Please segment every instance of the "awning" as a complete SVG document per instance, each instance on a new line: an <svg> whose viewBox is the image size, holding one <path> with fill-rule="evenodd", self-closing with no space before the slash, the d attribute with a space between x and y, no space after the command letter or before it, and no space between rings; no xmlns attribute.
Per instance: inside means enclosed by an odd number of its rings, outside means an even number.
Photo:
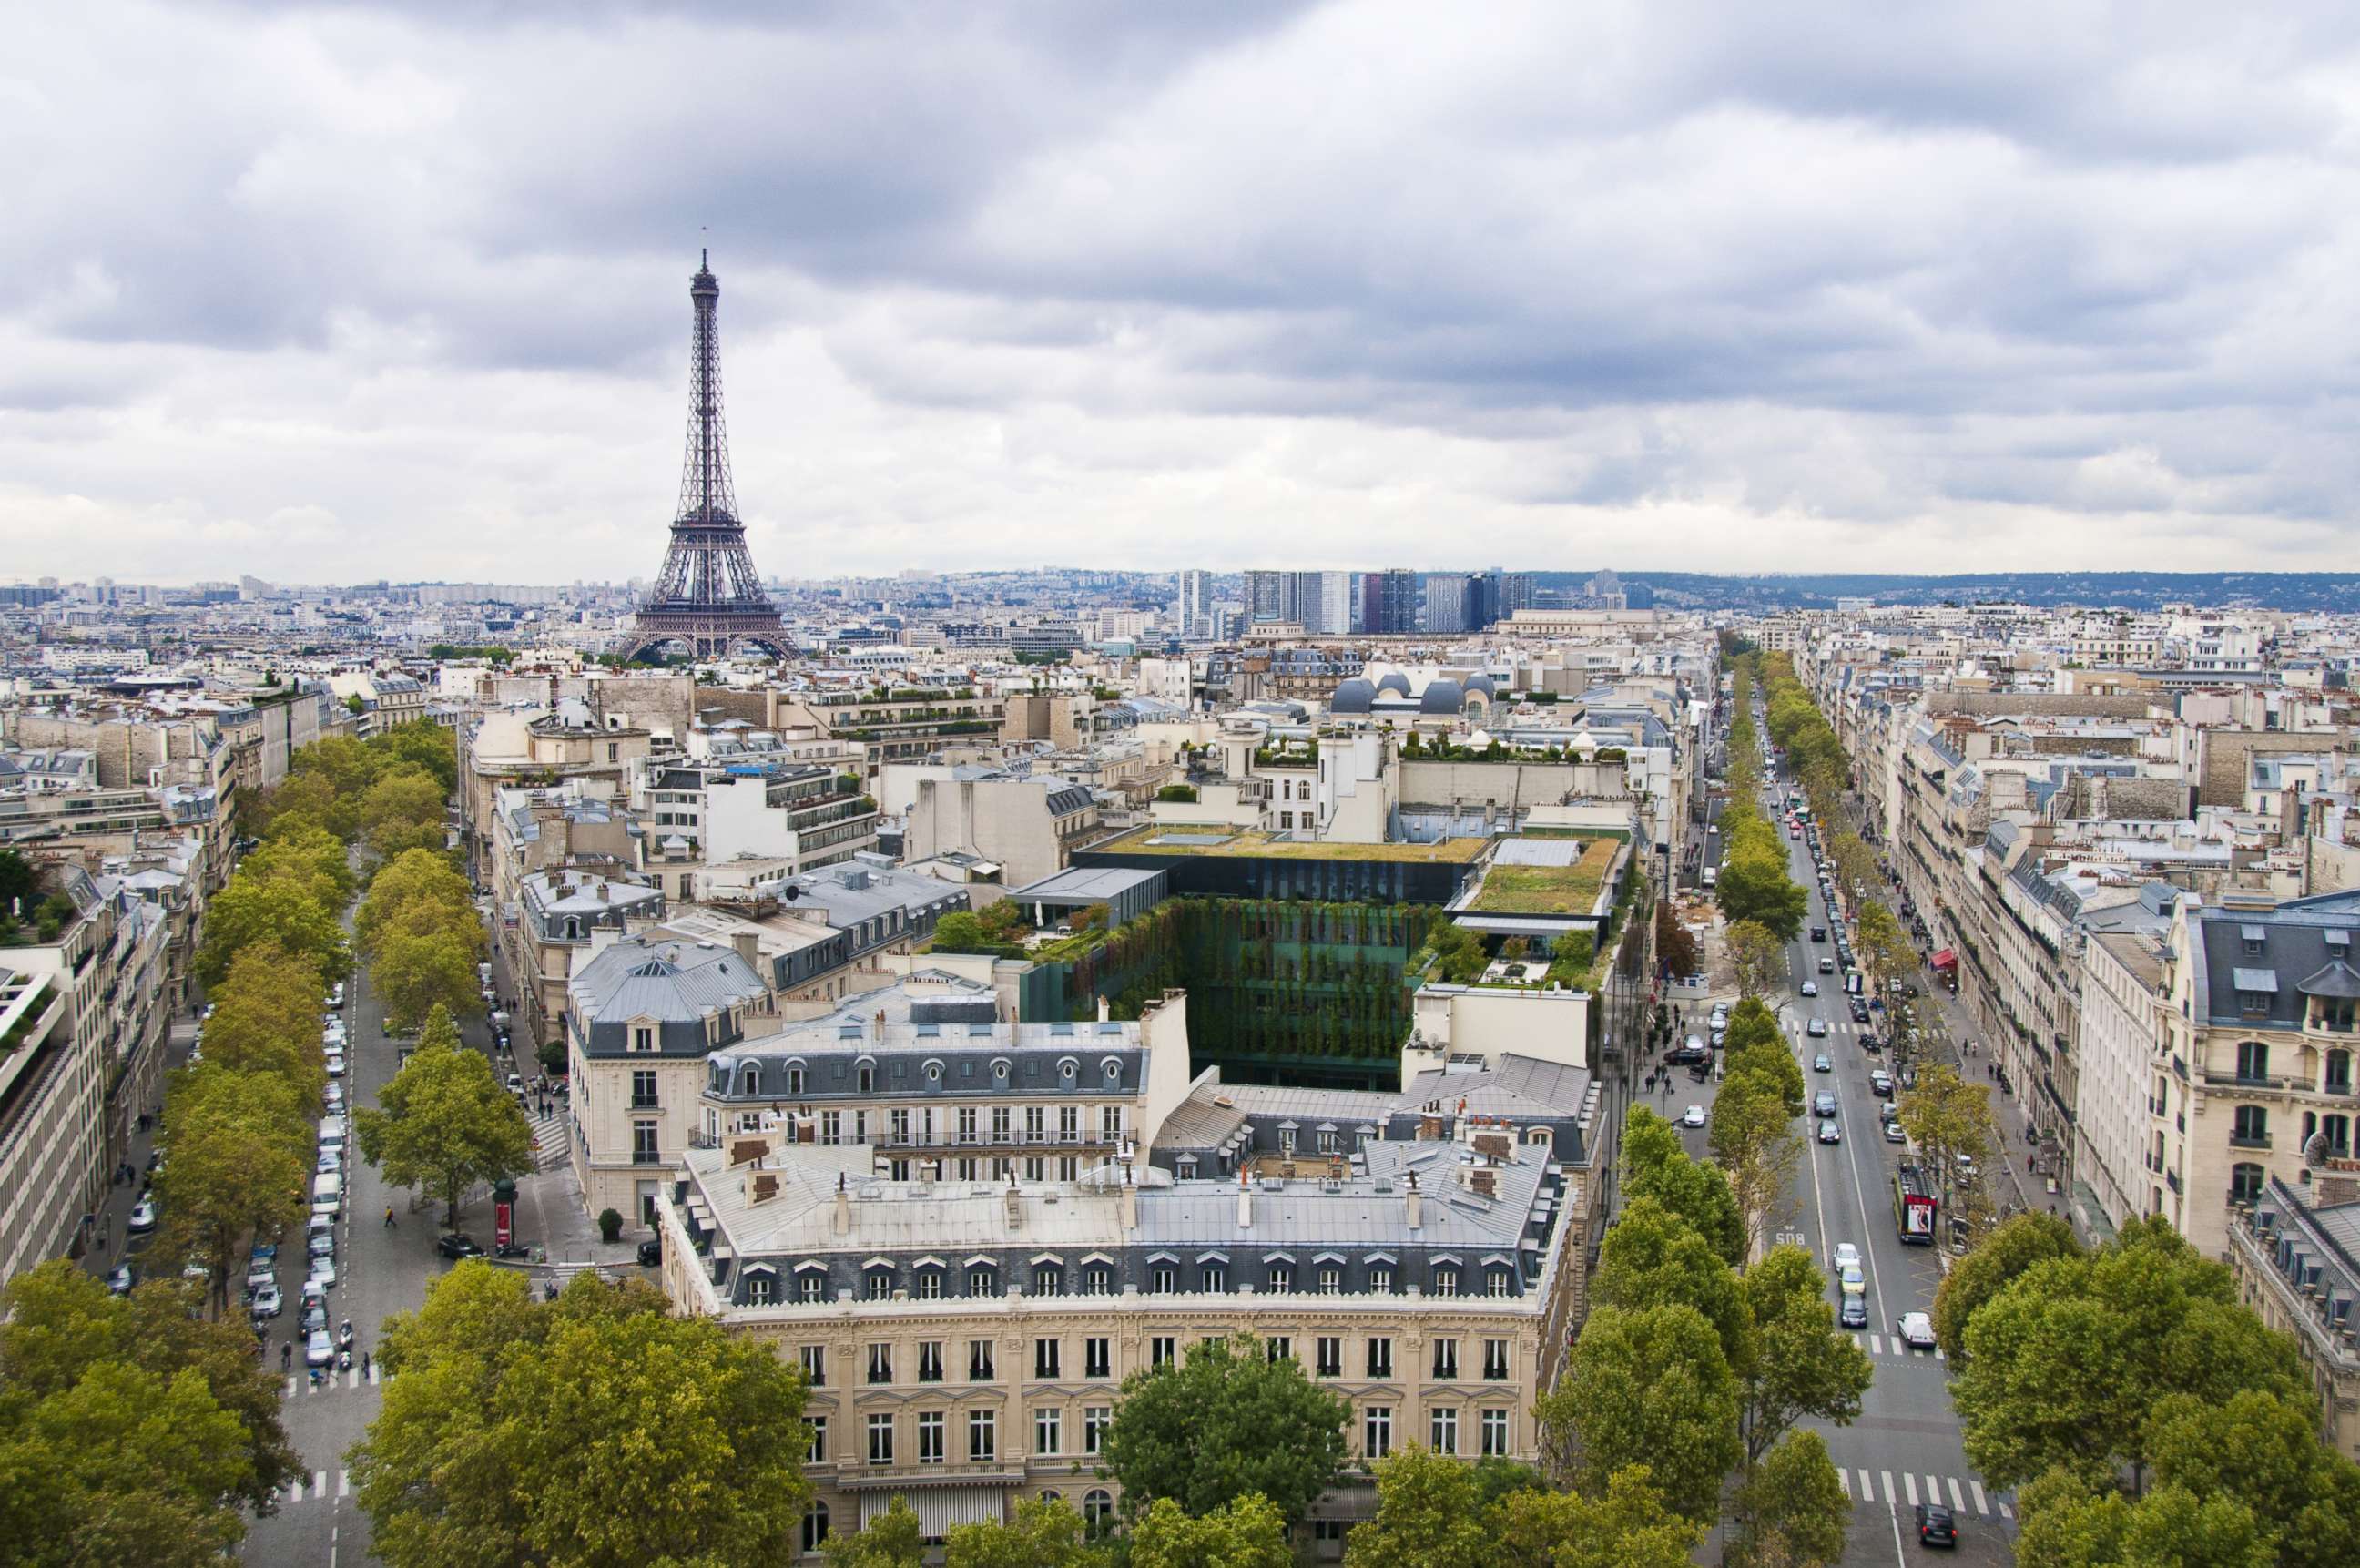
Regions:
<svg viewBox="0 0 2360 1568"><path fill-rule="evenodd" d="M886 1487L861 1493L861 1524L864 1528L889 1510L896 1497L905 1497L920 1521L922 1536L939 1541L952 1525L982 1522L1003 1522L1006 1517L1004 1486L995 1485L911 1485L906 1491Z"/></svg>
<svg viewBox="0 0 2360 1568"><path fill-rule="evenodd" d="M1944 948L1936 953L1929 962L1929 967L1937 970L1954 969L1957 961L1955 951L1950 948Z"/></svg>

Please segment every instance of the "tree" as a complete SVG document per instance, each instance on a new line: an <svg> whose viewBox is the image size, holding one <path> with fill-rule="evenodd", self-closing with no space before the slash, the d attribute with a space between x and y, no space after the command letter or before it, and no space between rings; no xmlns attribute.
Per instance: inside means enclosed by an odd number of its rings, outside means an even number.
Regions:
<svg viewBox="0 0 2360 1568"><path fill-rule="evenodd" d="M989 945L981 920L970 912L960 910L943 915L937 920L931 938L934 950L949 952L973 951Z"/></svg>
<svg viewBox="0 0 2360 1568"><path fill-rule="evenodd" d="M1676 1303L1692 1307L1712 1324L1732 1367L1750 1360L1750 1325L1738 1276L1689 1223L1652 1197L1631 1200L1601 1245L1599 1265L1590 1285L1593 1304L1633 1310Z"/></svg>
<svg viewBox="0 0 2360 1568"><path fill-rule="evenodd" d="M1552 1445L1569 1453L1571 1479L1578 1489L1596 1497L1622 1460L1644 1453L1670 1509L1701 1524L1718 1516L1721 1480L1740 1459L1735 1383L1712 1325L1690 1306L1665 1305L1634 1311L1607 1306L1592 1310L1575 1345L1570 1368L1556 1387L1540 1397L1535 1410L1543 1423L1570 1439Z"/></svg>
<svg viewBox="0 0 2360 1568"><path fill-rule="evenodd" d="M1414 1442L1374 1465L1378 1507L1374 1519L1355 1529L1348 1538L1345 1568L1490 1568L1497 1543L1480 1508L1474 1472L1468 1464Z"/></svg>
<svg viewBox="0 0 2360 1568"><path fill-rule="evenodd" d="M1734 1509L1736 1519L1725 1562L1739 1568L1823 1568L1842 1557L1852 1505L1819 1433L1803 1429L1787 1433L1741 1486Z"/></svg>
<svg viewBox="0 0 2360 1568"><path fill-rule="evenodd" d="M38 872L17 850L0 850L0 915L5 915L20 904L27 909L39 899Z"/></svg>
<svg viewBox="0 0 2360 1568"><path fill-rule="evenodd" d="M1192 1515L1168 1497L1156 1499L1138 1519L1130 1537L1130 1568L1293 1568L1294 1555L1287 1538L1287 1522L1280 1508L1265 1497L1248 1493L1219 1508Z"/></svg>
<svg viewBox="0 0 2360 1568"><path fill-rule="evenodd" d="M2323 1568L2350 1562L2354 1541L2360 1538L2360 1466L2321 1442L2315 1403L2248 1389L2215 1404L2187 1394L2165 1396L2149 1415L2147 1444L2158 1490L2175 1486L2202 1498L2230 1497L2244 1505L2270 1541L2278 1568Z"/></svg>
<svg viewBox="0 0 2360 1568"><path fill-rule="evenodd" d="M316 1096L326 1083L321 1017L324 989L318 968L267 939L244 947L232 960L225 979L213 992L213 1011L202 1031L206 1062L230 1071L271 1073Z"/></svg>
<svg viewBox="0 0 2360 1568"><path fill-rule="evenodd" d="M1703 961L1695 938L1678 917L1671 899L1666 897L1656 903L1655 938L1657 960L1666 973L1678 976L1701 973Z"/></svg>
<svg viewBox="0 0 2360 1568"><path fill-rule="evenodd" d="M2245 1504L2230 1497L2201 1499L2181 1486L2162 1487L2135 1503L2118 1491L2095 1487L2060 1467L2025 1488L2018 1500L2023 1520L2016 1560L2026 1568L2270 1568L2275 1560L2267 1537Z"/></svg>
<svg viewBox="0 0 2360 1568"><path fill-rule="evenodd" d="M373 957L386 939L393 934L425 935L442 931L480 945L483 925L475 909L469 883L443 854L431 850L411 848L379 867L355 917L355 938L361 954Z"/></svg>
<svg viewBox="0 0 2360 1568"><path fill-rule="evenodd" d="M2052 1258L2078 1256L2081 1250L2069 1224L2057 1216L2028 1211L2011 1217L1988 1232L1944 1277L1936 1294L1932 1316L1937 1342L1956 1369L1967 1362L1966 1330L1975 1311L2030 1267Z"/></svg>
<svg viewBox="0 0 2360 1568"><path fill-rule="evenodd" d="M178 1074L167 1100L159 1141L167 1158L153 1189L162 1217L155 1250L158 1255L195 1259L208 1266L215 1310L225 1310L231 1269L249 1236L273 1234L299 1221L304 1211L304 1182L310 1172L311 1147L306 1113L314 1102L286 1080L268 1072L241 1072L209 1062Z"/></svg>
<svg viewBox="0 0 2360 1568"><path fill-rule="evenodd" d="M1709 1143L1726 1177L1750 1243L1762 1235L1782 1201L1801 1157L1801 1145L1795 1134L1784 1083L1772 1072L1755 1069L1728 1072L1715 1098L1710 1120Z"/></svg>
<svg viewBox="0 0 2360 1568"><path fill-rule="evenodd" d="M431 1190L446 1201L446 1223L456 1224L461 1200L472 1186L526 1174L535 1168L530 1124L516 1098L498 1083L486 1057L461 1047L448 1014L438 1007L427 1019L419 1045L379 1096L380 1109L361 1108L355 1114L355 1137L363 1154L393 1185Z"/></svg>
<svg viewBox="0 0 2360 1568"><path fill-rule="evenodd" d="M388 859L409 848L440 849L444 841L443 817L446 791L432 776L415 767L405 765L384 772L371 786L360 803L358 819L365 840L374 850Z"/></svg>
<svg viewBox="0 0 2360 1568"><path fill-rule="evenodd" d="M810 1488L800 1472L805 1447L803 1380L764 1343L732 1335L707 1319L671 1316L661 1293L633 1279L618 1288L585 1271L552 1304L534 1303L527 1277L471 1259L433 1283L420 1312L387 1321L382 1360L390 1372L380 1415L350 1455L360 1506L372 1520L376 1553L398 1568L530 1561L605 1568L655 1563L783 1561L793 1555Z"/></svg>
<svg viewBox="0 0 2360 1568"><path fill-rule="evenodd" d="M1752 1336L1751 1357L1738 1365L1741 1427L1746 1464L1754 1466L1800 1420L1808 1416L1842 1427L1856 1419L1874 1372L1870 1361L1849 1335L1837 1332L1820 1269L1809 1254L1798 1246L1780 1245L1769 1251L1738 1280Z"/></svg>
<svg viewBox="0 0 2360 1568"><path fill-rule="evenodd" d="M257 837L272 837L285 826L297 826L327 831L333 837L333 822L338 803L334 784L324 773L293 772L278 785L268 791L245 797L254 806L246 825Z"/></svg>
<svg viewBox="0 0 2360 1568"><path fill-rule="evenodd" d="M235 876L207 905L203 936L195 968L198 978L209 988L222 982L236 952L256 941L273 941L289 954L312 960L326 979L340 979L350 970L350 959L343 930L334 914L302 887L289 880L260 881Z"/></svg>
<svg viewBox="0 0 2360 1568"><path fill-rule="evenodd" d="M370 970L371 984L385 1008L387 1028L397 1033L408 1031L434 1011L468 1017L483 1012L477 967L483 946L479 929L463 935L445 929L415 934L395 933L380 938Z"/></svg>
<svg viewBox="0 0 2360 1568"><path fill-rule="evenodd" d="M1775 850L1741 842L1724 854L1715 890L1718 904L1730 922L1755 922L1770 930L1781 942L1791 942L1799 933L1808 905L1808 893L1789 878L1783 857Z"/></svg>
<svg viewBox="0 0 2360 1568"><path fill-rule="evenodd" d="M423 771L436 783L442 796L449 796L458 784L455 732L428 719L415 719L395 726L377 737L373 744L397 766L405 764Z"/></svg>
<svg viewBox="0 0 2360 1568"><path fill-rule="evenodd" d="M1600 1496L1537 1490L1518 1491L1501 1500L1492 1513L1498 1547L1490 1561L1500 1568L1688 1568L1692 1552L1704 1534L1704 1527L1668 1509L1646 1464L1633 1464L1611 1473Z"/></svg>
<svg viewBox="0 0 2360 1568"><path fill-rule="evenodd" d="M243 1509L268 1510L272 1490L294 1472L295 1460L278 1420L278 1390L258 1372L244 1329L190 1318L191 1291L179 1281L151 1281L125 1299L111 1297L99 1281L60 1258L17 1277L0 1299L0 1540L9 1563L49 1565L131 1562L173 1565L217 1563L244 1535Z"/></svg>
<svg viewBox="0 0 2360 1568"><path fill-rule="evenodd" d="M239 863L237 876L257 882L287 882L298 887L324 909L339 912L351 898L356 883L346 847L332 834L306 819L283 816L275 822L270 837Z"/></svg>
<svg viewBox="0 0 2360 1568"><path fill-rule="evenodd" d="M1947 1194L1955 1178L1961 1156L1979 1163L1989 1159L1995 1132L1986 1088L1966 1082L1948 1065L1931 1062L1919 1072L1916 1089L1900 1095L1897 1118L1925 1160L1939 1176Z"/></svg>
<svg viewBox="0 0 2360 1568"><path fill-rule="evenodd" d="M2227 1266L2199 1256L2160 1217L2131 1222L2107 1247L2085 1255L2053 1258L2032 1266L1974 1310L1965 1328L1966 1364L1951 1386L1968 1457L1990 1485L2013 1487L2059 1464L2094 1486L2106 1484L2126 1464L2136 1478L2146 1464L2149 1414L2169 1394L2189 1394L2219 1404L2245 1390L2294 1397L2304 1388L2290 1340L2271 1332L2238 1301Z"/></svg>
<svg viewBox="0 0 2360 1568"><path fill-rule="evenodd" d="M1775 932L1756 919L1743 919L1729 925L1725 938L1743 995L1748 999L1757 998L1775 989L1786 978L1786 944Z"/></svg>
<svg viewBox="0 0 2360 1568"><path fill-rule="evenodd" d="M831 1533L822 1546L829 1568L923 1568L927 1550L921 1521L903 1496L895 1495L886 1509L855 1532Z"/></svg>
<svg viewBox="0 0 2360 1568"><path fill-rule="evenodd" d="M1109 1553L1089 1541L1087 1521L1069 1503L1054 1497L1020 1499L1012 1520L953 1525L945 1534L944 1568L1104 1568Z"/></svg>
<svg viewBox="0 0 2360 1568"><path fill-rule="evenodd" d="M1651 1197L1684 1218L1732 1267L1743 1264L1746 1255L1744 1219L1721 1172L1689 1158L1671 1124L1641 1104L1633 1104L1627 1113L1622 1143L1622 1163L1626 1203Z"/></svg>
<svg viewBox="0 0 2360 1568"><path fill-rule="evenodd" d="M1347 1455L1343 1430L1351 1409L1346 1400L1311 1383L1293 1357L1272 1360L1252 1335L1242 1335L1192 1349L1180 1362L1133 1374L1126 1381L1104 1444L1104 1464L1124 1488L1123 1506L1133 1518L1155 1499L1170 1498L1189 1515L1202 1516L1251 1493L1267 1499L1285 1521L1296 1521L1335 1477Z"/></svg>

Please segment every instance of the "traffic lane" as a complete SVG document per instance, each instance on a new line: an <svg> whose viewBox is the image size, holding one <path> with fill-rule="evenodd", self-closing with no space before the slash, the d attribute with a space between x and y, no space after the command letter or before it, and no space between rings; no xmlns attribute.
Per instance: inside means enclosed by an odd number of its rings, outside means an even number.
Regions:
<svg viewBox="0 0 2360 1568"><path fill-rule="evenodd" d="M1912 1506L1931 1497L1958 1515L1961 1552L1979 1540L2000 1554L1994 1561L2008 1560L2016 1526L2013 1497L1985 1487L1967 1464L1959 1425L1949 1406L1948 1366L1928 1353L1898 1351L1887 1335L1870 1356L1877 1373L1863 1398L1860 1416L1846 1428L1808 1422L1820 1432L1855 1504L1855 1528L1873 1516L1885 1529L1884 1551L1859 1561L1892 1561L1888 1507L1897 1515L1907 1550L1915 1552Z"/></svg>
<svg viewBox="0 0 2360 1568"><path fill-rule="evenodd" d="M351 1387L341 1377L324 1388L289 1395L282 1407L282 1422L303 1465L298 1481L281 1493L272 1516L253 1519L240 1556L254 1563L333 1564L367 1560L369 1527L354 1497L347 1452L355 1440L344 1434L364 1431L381 1405L382 1388L363 1383Z"/></svg>

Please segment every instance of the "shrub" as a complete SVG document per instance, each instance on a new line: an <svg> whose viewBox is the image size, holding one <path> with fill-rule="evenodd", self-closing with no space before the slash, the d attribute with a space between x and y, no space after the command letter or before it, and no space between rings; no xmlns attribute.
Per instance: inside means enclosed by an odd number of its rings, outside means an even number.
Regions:
<svg viewBox="0 0 2360 1568"><path fill-rule="evenodd" d="M623 1225L623 1215L617 1210L610 1207L602 1211L598 1217L598 1223L603 1242L609 1243L618 1241Z"/></svg>

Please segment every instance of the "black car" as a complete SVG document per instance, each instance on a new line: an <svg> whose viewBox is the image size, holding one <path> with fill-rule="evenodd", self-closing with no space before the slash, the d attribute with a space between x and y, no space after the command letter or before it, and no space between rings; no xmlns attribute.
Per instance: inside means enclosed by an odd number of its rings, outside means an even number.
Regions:
<svg viewBox="0 0 2360 1568"><path fill-rule="evenodd" d="M439 1237L436 1245L438 1253L447 1258L461 1259L484 1255L484 1249L471 1237L460 1233L449 1233Z"/></svg>
<svg viewBox="0 0 2360 1568"><path fill-rule="evenodd" d="M1921 1503L1915 1506L1915 1517L1919 1541L1925 1546L1956 1547L1958 1541L1955 1520L1952 1512L1949 1508L1939 1505Z"/></svg>
<svg viewBox="0 0 2360 1568"><path fill-rule="evenodd" d="M1870 1018L1870 1011L1865 1002L1855 996L1850 1000L1849 1008L1852 1020L1857 1024L1866 1024Z"/></svg>
<svg viewBox="0 0 2360 1568"><path fill-rule="evenodd" d="M1825 943L1828 939L1827 928L1823 926L1812 926L1809 932L1809 939L1814 943Z"/></svg>
<svg viewBox="0 0 2360 1568"><path fill-rule="evenodd" d="M655 1267L661 1265L662 1257L662 1248L660 1237L641 1241L638 1245L637 1254L639 1266L645 1267Z"/></svg>

